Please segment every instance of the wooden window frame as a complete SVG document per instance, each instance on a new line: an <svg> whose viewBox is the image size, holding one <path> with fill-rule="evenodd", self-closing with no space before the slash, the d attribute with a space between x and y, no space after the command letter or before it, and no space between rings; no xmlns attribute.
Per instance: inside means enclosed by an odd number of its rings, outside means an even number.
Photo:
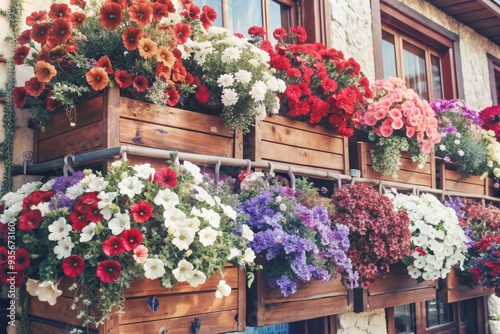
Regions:
<svg viewBox="0 0 500 334"><path fill-rule="evenodd" d="M488 53L487 55L488 61L488 65L490 80L490 87L491 91L492 105L497 105L500 98L500 96L497 95L496 80L495 72L500 72L500 59Z"/></svg>
<svg viewBox="0 0 500 334"><path fill-rule="evenodd" d="M397 0L371 0L373 37L375 65L375 73L376 79L383 79L382 30L383 25L393 28L410 37L428 45L440 52L440 56L443 81L443 94L445 99L464 98L463 76L461 70L460 48L459 47L460 39L458 35L448 30L441 26Z"/></svg>

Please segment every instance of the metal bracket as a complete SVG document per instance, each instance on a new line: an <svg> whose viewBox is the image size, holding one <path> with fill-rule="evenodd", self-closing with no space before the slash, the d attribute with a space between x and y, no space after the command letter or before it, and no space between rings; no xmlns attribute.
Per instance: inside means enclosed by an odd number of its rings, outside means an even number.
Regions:
<svg viewBox="0 0 500 334"><path fill-rule="evenodd" d="M338 190L340 190L342 186L342 181L340 175L331 172L327 172L327 177L331 177L332 179L336 179L337 181L337 186Z"/></svg>
<svg viewBox="0 0 500 334"><path fill-rule="evenodd" d="M221 163L222 165L221 159L218 159L215 166L215 182L217 186L220 180L220 171Z"/></svg>
<svg viewBox="0 0 500 334"><path fill-rule="evenodd" d="M290 187L293 189L291 190L295 190L295 176L292 170L292 167L290 166L288 171L287 173L290 178Z"/></svg>
<svg viewBox="0 0 500 334"><path fill-rule="evenodd" d="M192 321L191 327L193 334L198 334L200 330L201 324L201 319L199 317L195 317L193 323Z"/></svg>
<svg viewBox="0 0 500 334"><path fill-rule="evenodd" d="M63 175L68 177L68 173L69 171L72 175L76 173L75 172L71 165L69 164L68 159L71 158L72 162L75 163L75 157L73 154L69 154L64 157Z"/></svg>
<svg viewBox="0 0 500 334"><path fill-rule="evenodd" d="M272 162L268 162L269 168L269 174L270 176L274 176L274 164Z"/></svg>
<svg viewBox="0 0 500 334"><path fill-rule="evenodd" d="M23 174L26 175L27 173L27 166L28 166L31 161L32 163L33 157L33 152L31 151L25 151L23 155Z"/></svg>

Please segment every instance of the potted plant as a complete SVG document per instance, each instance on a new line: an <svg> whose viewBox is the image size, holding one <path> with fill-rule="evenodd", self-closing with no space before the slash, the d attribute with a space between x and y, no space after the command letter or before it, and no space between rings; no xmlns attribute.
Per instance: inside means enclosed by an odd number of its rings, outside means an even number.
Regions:
<svg viewBox="0 0 500 334"><path fill-rule="evenodd" d="M414 172L424 168L432 152L434 145L440 141L441 136L437 127L438 123L433 111L427 101L423 100L412 90L407 88L403 80L391 77L391 78L377 81L373 84L374 100L368 107L362 118L359 128L363 133L367 133L368 139L374 146L359 149L361 168L368 163L368 159L363 157L368 149L371 155L370 168L381 175L397 178L401 166L406 171ZM409 183L418 184L422 182L414 182L405 174L401 180ZM428 169L424 172L429 180L433 179L432 168ZM409 152L405 157L408 162L403 162L402 152ZM433 181L422 183L430 187ZM431 155L431 167L433 167L433 159ZM411 164L415 166L407 166Z"/></svg>
<svg viewBox="0 0 500 334"><path fill-rule="evenodd" d="M245 243L253 237L247 225L235 223L236 213L224 187L216 191L201 174L199 168L187 161L155 170L148 164L129 166L127 162L115 161L106 176L89 170L53 179L45 183L35 182L24 185L18 191L9 193L2 197L2 213L0 217L4 233L16 233L15 257L7 259L8 249L2 246L1 280L6 283L13 268L16 272L16 286L26 284L26 289L33 298L29 311L32 316L51 319L74 326L98 326L101 331L119 333L122 325L135 323L135 332L143 332L149 320L157 332L163 324L172 324L170 319L176 318L177 324L189 333L193 319L216 311L221 322L207 320L201 324L215 332L221 332L244 329L244 321L235 321L235 313L244 314L244 276L237 267L253 266L255 255ZM199 298L200 302L187 309L168 306L193 299ZM219 299L229 295L234 290L232 297L224 301ZM39 302L49 302L46 307ZM174 295L183 292L180 298Z"/></svg>

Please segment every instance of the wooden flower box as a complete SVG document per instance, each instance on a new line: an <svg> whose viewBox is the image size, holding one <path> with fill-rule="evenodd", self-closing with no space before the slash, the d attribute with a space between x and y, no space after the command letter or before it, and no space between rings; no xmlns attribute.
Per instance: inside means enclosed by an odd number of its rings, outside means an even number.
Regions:
<svg viewBox="0 0 500 334"><path fill-rule="evenodd" d="M247 293L247 324L250 326L264 326L306 320L349 312L353 310L352 297L352 292L342 285L339 278L328 282L316 281L310 281L305 283L299 282L297 285L297 292L287 297L283 296L279 289L273 289L269 287L264 277L263 269L256 273L256 278L251 287Z"/></svg>
<svg viewBox="0 0 500 334"><path fill-rule="evenodd" d="M395 306L431 300L436 298L437 281L425 281L419 284L417 280L410 277L405 266L401 263L395 265L391 265L391 269L387 276L374 282L366 289L358 288L354 289L354 312L363 312L378 309L393 307Z"/></svg>
<svg viewBox="0 0 500 334"><path fill-rule="evenodd" d="M423 168L419 168L417 162L413 162L409 153L405 152L402 152L400 169L398 172L398 178L393 178L389 176L383 175L375 171L372 167L371 151L373 144L365 142L357 142L352 155L352 168L358 168L361 172L361 177L370 179L374 179L392 181L426 187L434 188L436 187L435 166L435 158L432 152Z"/></svg>
<svg viewBox="0 0 500 334"><path fill-rule="evenodd" d="M442 159L438 159L437 165L438 171L437 176L438 184L438 188L447 191L452 191L480 195L486 195L488 191L487 179L483 179L479 176L471 176L465 179L460 180L461 176L457 171L457 166L453 164L444 162Z"/></svg>
<svg viewBox="0 0 500 334"><path fill-rule="evenodd" d="M194 333L195 322L199 324L199 333L211 334L245 330L246 284L245 272L236 267L225 267L224 272L224 278L232 289L230 296L219 299L215 298L215 291L221 276L217 274L203 284L194 289L186 283L178 283L174 290L164 289L157 280L147 280L135 281L125 294L125 306L123 315L114 315L101 326L90 329L88 333L103 334L151 334L182 333L189 334ZM45 302L41 302L35 297L30 297L29 313L30 317L30 334L53 334L66 333L73 328L81 326L81 322L76 316L78 312L70 309L72 302L72 293L65 290L62 296L58 297L56 305L51 306ZM157 297L159 303L157 311L153 311L148 304L148 299L153 296Z"/></svg>
<svg viewBox="0 0 500 334"><path fill-rule="evenodd" d="M341 174L348 174L349 168L348 141L346 137L339 136L318 125L313 125L278 115L265 117L244 139L244 158L256 161L265 161L293 166L311 168Z"/></svg>
<svg viewBox="0 0 500 334"><path fill-rule="evenodd" d="M488 177L486 180L486 195L492 197L497 197L500 192L499 189L495 189L494 186L495 181L494 180L492 177Z"/></svg>
<svg viewBox="0 0 500 334"><path fill-rule="evenodd" d="M439 281L439 285L438 296L443 302L447 303L451 303L474 298L484 296L495 293L493 288L489 289L484 289L483 287L479 287L472 289L465 285L461 284L460 279L460 274L453 270L447 275L447 277Z"/></svg>
<svg viewBox="0 0 500 334"><path fill-rule="evenodd" d="M161 149L216 156L238 158L243 158L242 136L239 131L232 133L230 129L224 126L221 117L168 107L158 110L156 105L126 98L120 97L118 88L107 89L104 94L96 97L78 106L76 110L76 126L72 127L65 113L56 114L45 131L35 130L34 155L34 162L41 162L59 158L71 153L87 152L126 145Z"/></svg>

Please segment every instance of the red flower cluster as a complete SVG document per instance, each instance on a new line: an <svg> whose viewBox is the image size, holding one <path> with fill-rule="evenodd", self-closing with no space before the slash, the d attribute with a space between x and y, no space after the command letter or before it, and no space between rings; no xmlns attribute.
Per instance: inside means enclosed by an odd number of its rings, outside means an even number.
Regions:
<svg viewBox="0 0 500 334"><path fill-rule="evenodd" d="M483 121L483 126L482 124L483 129L487 130L491 130L495 132L495 134L497 141L500 141L500 104L495 106L491 106L484 109L480 112L480 116Z"/></svg>
<svg viewBox="0 0 500 334"><path fill-rule="evenodd" d="M72 224L73 230L80 232L90 223L93 222L97 223L102 221L103 217L98 206L99 199L97 198L98 192L89 192L79 197L76 202L71 213L69 215L69 219Z"/></svg>
<svg viewBox="0 0 500 334"><path fill-rule="evenodd" d="M313 123L319 123L325 126L334 127L338 135L351 136L354 132L353 128L359 121L367 99L372 97L368 79L361 74L359 65L353 58L345 59L343 53L332 48L328 49L323 43L298 44L288 44L284 42L285 38L295 39L301 43L308 39L305 30L301 27L292 27L288 36L283 28L279 28L272 34L279 42L273 47L269 41L262 42L261 48L270 54L270 64L277 72L277 76L286 82L287 86L286 91L281 95L282 109L287 115Z"/></svg>
<svg viewBox="0 0 500 334"><path fill-rule="evenodd" d="M468 268L470 271L475 284L471 286L481 285L485 288L494 288L496 296L500 296L500 236L488 235L475 243L473 247L469 251L474 261Z"/></svg>
<svg viewBox="0 0 500 334"><path fill-rule="evenodd" d="M335 213L330 217L333 223L342 224L349 227L349 238L351 246L348 253L354 268L359 274L359 282L361 287L366 288L377 279L382 278L390 271L389 265L397 262L410 252L410 220L406 211L397 211L389 198L376 192L374 188L361 183L344 186L332 196L332 201L336 208Z"/></svg>

